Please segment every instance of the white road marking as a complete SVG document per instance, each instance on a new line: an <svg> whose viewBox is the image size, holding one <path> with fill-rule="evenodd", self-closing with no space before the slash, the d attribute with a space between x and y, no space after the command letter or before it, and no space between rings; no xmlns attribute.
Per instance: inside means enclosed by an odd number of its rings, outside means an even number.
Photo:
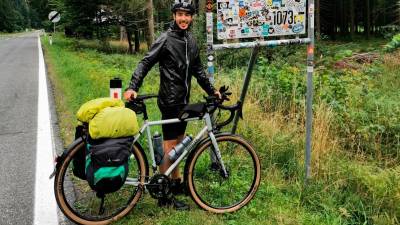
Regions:
<svg viewBox="0 0 400 225"><path fill-rule="evenodd" d="M53 170L54 166L54 160L55 150L51 128L47 85L43 55L39 35L38 38L39 62L39 84L38 107L38 122L36 156L35 198L34 205L34 218L33 225L54 225L58 224L57 207L54 195L53 184L53 180L50 180L49 177Z"/></svg>

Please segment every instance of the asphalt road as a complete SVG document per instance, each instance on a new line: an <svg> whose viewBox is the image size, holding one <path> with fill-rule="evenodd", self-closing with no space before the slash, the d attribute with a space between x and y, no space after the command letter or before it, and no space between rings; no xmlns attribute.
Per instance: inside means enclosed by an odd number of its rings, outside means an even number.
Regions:
<svg viewBox="0 0 400 225"><path fill-rule="evenodd" d="M5 39L0 41L0 224L31 224L33 219L33 209L36 149L37 124L38 72L38 57L37 34L31 34L20 37Z"/></svg>
<svg viewBox="0 0 400 225"><path fill-rule="evenodd" d="M41 215L34 216L35 212L35 180L39 176L35 174L36 164L38 129L38 85L39 79L38 38L38 34L34 32L17 36L3 37L0 38L0 225L21 225L30 224ZM62 145L58 136L58 129L52 96L49 97L50 104L52 109L50 113L53 120L51 124L54 140L53 144L58 151L62 150ZM64 218L58 210L58 220L60 224L70 224L70 222ZM46 196L46 198L54 198L53 195ZM43 176L50 176L47 171ZM50 221L48 224L57 224Z"/></svg>

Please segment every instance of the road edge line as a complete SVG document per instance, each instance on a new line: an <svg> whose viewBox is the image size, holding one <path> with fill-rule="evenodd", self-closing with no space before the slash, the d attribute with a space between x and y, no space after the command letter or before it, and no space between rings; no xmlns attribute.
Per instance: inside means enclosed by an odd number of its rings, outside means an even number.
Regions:
<svg viewBox="0 0 400 225"><path fill-rule="evenodd" d="M40 38L38 34L39 68L38 85L39 85L38 104L38 123L37 134L36 157L35 186L34 213L34 218L33 225L51 225L58 224L57 206L54 195L53 180L48 179L54 168L54 159L55 151L51 125L49 106L47 81L44 61Z"/></svg>

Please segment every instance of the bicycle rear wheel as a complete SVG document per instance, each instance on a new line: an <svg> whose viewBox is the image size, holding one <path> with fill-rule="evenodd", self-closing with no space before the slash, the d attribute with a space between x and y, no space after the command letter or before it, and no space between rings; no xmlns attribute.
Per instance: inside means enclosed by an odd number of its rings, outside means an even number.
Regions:
<svg viewBox="0 0 400 225"><path fill-rule="evenodd" d="M220 162L213 162L214 154L212 141L209 140L199 146L189 160L186 175L186 179L188 183L188 190L194 201L202 208L210 212L219 213L233 212L241 208L249 202L254 196L258 188L260 181L260 162L253 147L242 138L235 135L223 135L216 138L221 155L222 161L229 175L225 176L222 170Z"/></svg>
<svg viewBox="0 0 400 225"><path fill-rule="evenodd" d="M124 216L133 208L140 198L143 191L143 185L147 170L145 160L143 155L135 144L132 150L133 153L129 160L129 172L127 181L118 191L104 195L104 210L100 209L102 199L97 197L95 192L91 189L87 181L74 176L73 171L73 158L77 153L85 149L85 143L82 141L70 150L58 168L55 178L55 196L59 207L64 214L71 220L79 224L87 224L94 225L107 224L117 220Z"/></svg>

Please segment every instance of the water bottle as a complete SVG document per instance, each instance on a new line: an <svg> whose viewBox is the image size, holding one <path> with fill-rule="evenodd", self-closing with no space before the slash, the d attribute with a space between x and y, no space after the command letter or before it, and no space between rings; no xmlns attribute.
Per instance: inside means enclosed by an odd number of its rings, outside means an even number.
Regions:
<svg viewBox="0 0 400 225"><path fill-rule="evenodd" d="M163 142L163 139L161 135L157 132L155 132L155 134L153 136L153 147L155 159L156 164L159 165L162 163L164 154L162 142Z"/></svg>
<svg viewBox="0 0 400 225"><path fill-rule="evenodd" d="M171 150L168 154L171 161L175 161L183 152L184 149L189 145L192 140L192 137L189 135L182 140L182 142L177 145L173 148Z"/></svg>

